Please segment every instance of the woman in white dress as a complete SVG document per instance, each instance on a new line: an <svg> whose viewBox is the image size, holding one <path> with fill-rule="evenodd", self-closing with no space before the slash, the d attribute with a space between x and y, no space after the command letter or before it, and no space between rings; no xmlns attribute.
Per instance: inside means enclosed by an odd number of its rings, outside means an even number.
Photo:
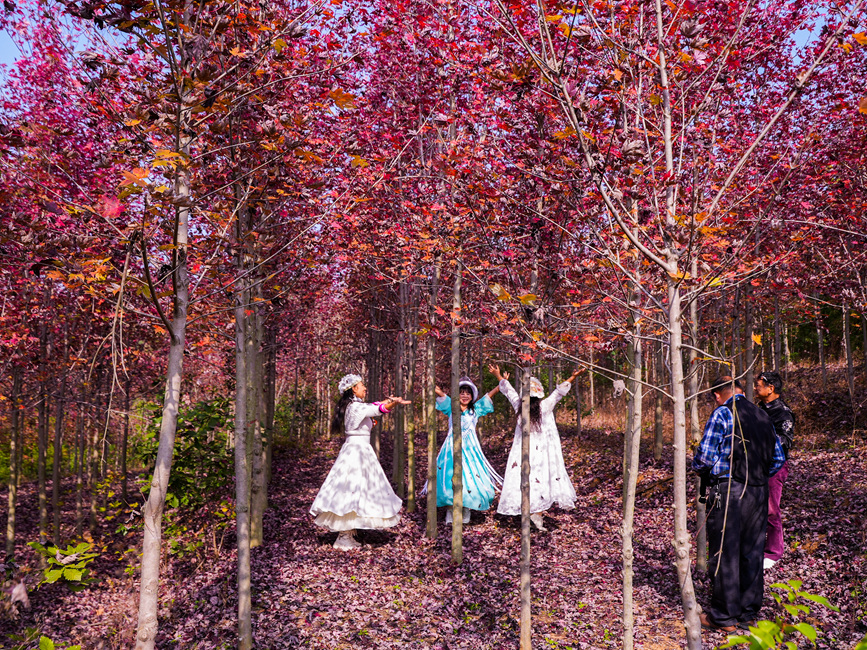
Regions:
<svg viewBox="0 0 867 650"><path fill-rule="evenodd" d="M544 530L542 514L556 503L562 510L575 508L576 493L566 470L554 414L555 405L569 393L573 381L581 371L576 371L546 398L540 381L536 378L530 379L530 502L531 522L540 530ZM513 442L507 462L502 490L497 510L500 515L521 515L521 490L520 486L521 466L522 424L520 416L516 425ZM497 366L489 365L489 370L499 381L499 388L516 412L520 414L521 404L519 396L509 381L509 373L502 373Z"/></svg>
<svg viewBox="0 0 867 650"><path fill-rule="evenodd" d="M341 394L331 427L333 434L345 430L346 440L310 509L316 524L339 533L333 547L341 549L350 549L362 546L354 537L356 529L382 529L399 524L402 501L394 492L370 443L370 432L373 425L372 418L388 412L397 405L405 405L411 403L399 397L390 397L382 402L370 404L362 402L368 391L359 375L350 374L342 377L338 387Z"/></svg>

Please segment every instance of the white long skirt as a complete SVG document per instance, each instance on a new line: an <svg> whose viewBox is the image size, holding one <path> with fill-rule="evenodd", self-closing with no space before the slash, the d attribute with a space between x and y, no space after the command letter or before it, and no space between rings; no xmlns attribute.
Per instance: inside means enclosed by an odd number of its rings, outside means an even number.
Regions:
<svg viewBox="0 0 867 650"><path fill-rule="evenodd" d="M393 527L399 523L402 500L394 492L370 444L368 436L348 436L338 456L310 509L316 524L335 532L359 529L379 529Z"/></svg>
<svg viewBox="0 0 867 650"><path fill-rule="evenodd" d="M563 509L574 509L577 496L566 469L559 437L555 427L552 432L547 426L543 430L531 435L530 464L530 513L546 512L554 503ZM520 477L522 435L520 425L516 430L506 467L503 486L497 510L499 514L515 516L521 514L521 500Z"/></svg>

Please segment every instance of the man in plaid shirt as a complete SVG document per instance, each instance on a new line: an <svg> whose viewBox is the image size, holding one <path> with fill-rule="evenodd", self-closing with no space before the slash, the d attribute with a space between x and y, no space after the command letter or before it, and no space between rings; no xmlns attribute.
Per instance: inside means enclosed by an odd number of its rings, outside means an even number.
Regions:
<svg viewBox="0 0 867 650"><path fill-rule="evenodd" d="M692 466L711 486L707 522L709 553L709 569L713 578L713 592L710 607L701 615L702 627L733 632L739 627L745 628L754 623L762 604L763 592L763 565L768 509L768 478L779 470L785 460L783 450L775 434L771 418L741 394L735 394L736 381L729 377L720 377L712 383L711 390L717 406L706 425L703 437L695 453Z"/></svg>

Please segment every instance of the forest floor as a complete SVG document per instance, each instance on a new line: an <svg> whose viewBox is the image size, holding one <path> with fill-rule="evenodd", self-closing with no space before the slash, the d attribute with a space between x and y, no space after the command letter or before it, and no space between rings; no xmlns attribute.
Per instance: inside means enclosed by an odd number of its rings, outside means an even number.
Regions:
<svg viewBox="0 0 867 650"><path fill-rule="evenodd" d="M517 518L475 512L464 534L464 562L456 567L450 559L450 527L440 521L436 540L425 539L424 504L388 532L363 531L363 548L348 553L331 548L335 535L316 528L307 510L341 446L336 439L306 453L280 448L274 454L270 507L265 518L265 544L252 552L254 627L257 649L347 649L351 648L510 649L518 646L520 528ZM793 381L790 401L803 423L782 498L787 554L766 576L764 619L774 619L782 610L772 601L771 582L801 579L805 591L826 597L841 609L838 614L816 605L807 620L821 629L818 648L850 650L867 631L867 438L841 419L840 403L813 392L816 378L805 375ZM564 455L579 497L575 511L550 511L544 520L549 532L533 532L532 560L534 648L604 649L620 647L621 570L620 539L622 434L609 429L585 429L579 437L567 423L561 426ZM80 643L84 649L131 648L136 617L138 585L134 567L140 547L140 534L114 535L107 526L98 541L103 552L95 571L98 583L76 594L56 584L31 592L32 607L16 621L0 621L0 647L19 647L9 637L31 627L59 641ZM656 464L643 447L635 521L635 633L637 649L664 650L683 647L683 624L672 546L671 447ZM205 528L197 533L209 540L195 552L182 557L164 555L158 647L191 649L234 648L236 563L231 529L221 545ZM36 539L35 498L30 484L22 487L20 540ZM482 439L494 467L503 468L512 434L509 430ZM708 603L709 581L706 575L694 574L699 603ZM726 639L722 633L703 632L706 647L715 647ZM36 562L22 549L22 564ZM419 435L415 448L425 450L425 440ZM382 459L390 459L390 447L383 445Z"/></svg>

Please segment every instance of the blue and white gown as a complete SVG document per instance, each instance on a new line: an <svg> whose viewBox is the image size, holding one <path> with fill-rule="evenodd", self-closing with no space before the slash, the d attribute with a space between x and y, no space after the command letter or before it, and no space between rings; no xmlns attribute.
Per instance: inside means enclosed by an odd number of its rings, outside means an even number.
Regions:
<svg viewBox="0 0 867 650"><path fill-rule="evenodd" d="M494 469L484 455L476 431L478 420L482 417L493 412L493 404L490 398L486 395L474 403L473 413L468 409L461 414L462 450L463 508L474 510L485 510L489 509L495 496L495 489L502 485L503 479ZM449 416L449 432L440 450L437 460L437 506L453 506L452 476L453 472L453 432L450 397L444 396L436 399L436 409Z"/></svg>

